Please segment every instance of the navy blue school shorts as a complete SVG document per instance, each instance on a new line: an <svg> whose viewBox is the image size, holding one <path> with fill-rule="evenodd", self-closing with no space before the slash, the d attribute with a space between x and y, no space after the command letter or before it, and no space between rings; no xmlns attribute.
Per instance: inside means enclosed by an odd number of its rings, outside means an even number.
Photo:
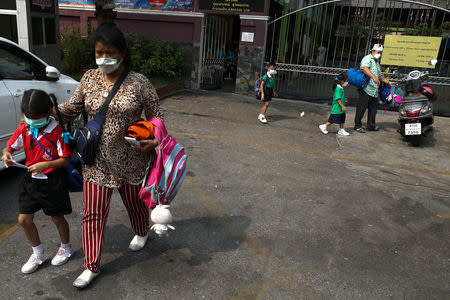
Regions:
<svg viewBox="0 0 450 300"><path fill-rule="evenodd" d="M328 121L329 123L336 124L341 124L345 123L346 118L346 114L344 113L342 114L330 114Z"/></svg>

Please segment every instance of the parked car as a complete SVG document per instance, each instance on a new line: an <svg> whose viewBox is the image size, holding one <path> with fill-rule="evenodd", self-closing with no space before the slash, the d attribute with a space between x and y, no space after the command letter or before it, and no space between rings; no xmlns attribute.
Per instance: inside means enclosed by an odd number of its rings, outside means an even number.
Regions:
<svg viewBox="0 0 450 300"><path fill-rule="evenodd" d="M2 150L15 130L18 126L22 116L20 107L24 91L30 89L40 89L53 94L57 97L59 104L69 100L73 94L79 83L68 76L62 74L54 67L50 66L35 55L9 40L0 37L0 146ZM14 159L19 162L25 158L23 150L14 154ZM0 170L4 169L3 163L0 163Z"/></svg>

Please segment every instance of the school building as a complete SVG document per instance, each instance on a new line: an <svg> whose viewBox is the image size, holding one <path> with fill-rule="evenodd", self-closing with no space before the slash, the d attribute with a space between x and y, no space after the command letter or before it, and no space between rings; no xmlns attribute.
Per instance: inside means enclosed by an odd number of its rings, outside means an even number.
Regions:
<svg viewBox="0 0 450 300"><path fill-rule="evenodd" d="M8 39L17 43L23 48L32 52L43 59L52 66L59 67L60 63L60 48L59 29L58 6L57 0L0 0L0 36Z"/></svg>
<svg viewBox="0 0 450 300"><path fill-rule="evenodd" d="M134 32L143 34L150 39L157 38L163 40L168 40L183 48L185 53L185 69L183 73L186 87L212 89L221 87L239 93L249 91L255 79L262 71L264 55L266 31L269 13L270 0L119 0L115 0L117 15L115 23L125 32ZM76 26L85 31L88 25L96 27L94 0L59 0L59 23L61 31L69 30L70 26Z"/></svg>

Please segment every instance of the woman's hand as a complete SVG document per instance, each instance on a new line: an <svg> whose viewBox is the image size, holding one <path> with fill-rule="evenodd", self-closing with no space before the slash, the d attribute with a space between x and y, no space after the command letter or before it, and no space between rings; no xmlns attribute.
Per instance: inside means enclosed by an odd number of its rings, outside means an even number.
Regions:
<svg viewBox="0 0 450 300"><path fill-rule="evenodd" d="M274 97L278 97L278 93L274 91L273 92Z"/></svg>
<svg viewBox="0 0 450 300"><path fill-rule="evenodd" d="M34 164L28 167L28 170L33 174L31 175L36 175L43 172L45 170L49 168L48 162L40 162L35 164Z"/></svg>
<svg viewBox="0 0 450 300"><path fill-rule="evenodd" d="M346 111L346 107L344 106L342 106L342 110L345 112Z"/></svg>
<svg viewBox="0 0 450 300"><path fill-rule="evenodd" d="M140 143L141 144L139 149L140 149L144 152L148 153L155 149L158 145L158 142L155 137L154 139L141 140Z"/></svg>

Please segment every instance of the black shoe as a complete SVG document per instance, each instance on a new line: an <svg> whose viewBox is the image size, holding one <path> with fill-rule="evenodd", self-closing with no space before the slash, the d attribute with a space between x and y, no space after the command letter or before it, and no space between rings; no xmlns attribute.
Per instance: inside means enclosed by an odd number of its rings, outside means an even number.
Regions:
<svg viewBox="0 0 450 300"><path fill-rule="evenodd" d="M357 132L361 133L365 133L366 131L361 127L359 128L358 128L353 129Z"/></svg>
<svg viewBox="0 0 450 300"><path fill-rule="evenodd" d="M373 127L367 128L368 131L379 131L379 127L377 126Z"/></svg>

